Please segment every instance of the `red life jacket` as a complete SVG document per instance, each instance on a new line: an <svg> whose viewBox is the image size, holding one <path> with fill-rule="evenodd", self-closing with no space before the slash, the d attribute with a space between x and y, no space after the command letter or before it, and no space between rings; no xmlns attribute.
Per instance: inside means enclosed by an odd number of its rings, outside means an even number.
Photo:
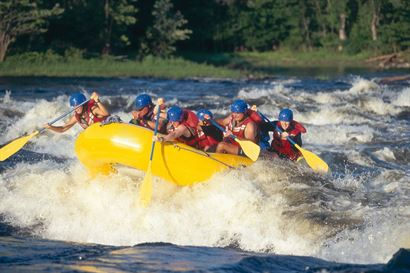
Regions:
<svg viewBox="0 0 410 273"><path fill-rule="evenodd" d="M97 105L96 104L94 100L90 100L87 104L83 105L83 110L81 114L76 113L75 111L75 117L77 121L81 126L81 127L85 129L89 126L94 123L103 121L107 117L101 117L103 118L98 117L92 113L92 108Z"/></svg>
<svg viewBox="0 0 410 273"><path fill-rule="evenodd" d="M191 134L189 137L181 136L175 140L196 148L198 147L198 132L197 127L199 122L198 118L195 113L189 110L185 109L183 110L183 119L179 126L183 125L189 130ZM169 132L173 131L177 128L175 128L171 125L168 129Z"/></svg>
<svg viewBox="0 0 410 273"><path fill-rule="evenodd" d="M241 139L243 139L245 138L245 134L244 134L247 124L251 122L254 122L252 118L249 116L247 116L244 120L237 124L233 124L236 122L232 119L231 120L226 127L226 130L230 130L233 134L234 135ZM230 137L225 137L224 140L234 145L239 146L240 146L239 143Z"/></svg>
<svg viewBox="0 0 410 273"><path fill-rule="evenodd" d="M262 118L257 112L250 109L248 109L246 113L246 115L250 117L256 124L259 127L260 124L264 122Z"/></svg>
<svg viewBox="0 0 410 273"><path fill-rule="evenodd" d="M291 160L296 160L302 155L299 150L292 145L287 139L280 139L280 133L276 130L275 130L271 144L271 149L275 152L281 157L285 157ZM287 132L291 137L300 137L300 134L307 132L303 125L295 121L291 121L289 127L285 131L280 125L280 121L275 121L275 127L279 127L283 132Z"/></svg>

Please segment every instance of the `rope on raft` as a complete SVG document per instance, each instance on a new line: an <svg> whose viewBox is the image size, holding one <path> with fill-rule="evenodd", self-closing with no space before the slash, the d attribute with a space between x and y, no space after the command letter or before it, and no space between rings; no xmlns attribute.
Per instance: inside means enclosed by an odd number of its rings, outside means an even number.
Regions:
<svg viewBox="0 0 410 273"><path fill-rule="evenodd" d="M212 157L210 154L204 151L202 151L194 150L179 146L178 144L173 143L174 148L176 148L192 152L200 155L205 156L224 165L230 168L231 169L238 169L224 162Z"/></svg>

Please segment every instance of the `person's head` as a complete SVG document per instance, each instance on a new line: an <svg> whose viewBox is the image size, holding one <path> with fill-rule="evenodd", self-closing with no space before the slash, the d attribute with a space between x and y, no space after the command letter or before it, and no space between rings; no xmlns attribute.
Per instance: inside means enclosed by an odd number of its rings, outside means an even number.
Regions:
<svg viewBox="0 0 410 273"><path fill-rule="evenodd" d="M235 100L231 105L232 118L237 121L241 121L245 118L247 110L248 110L248 106L246 102L244 100L238 99L239 100Z"/></svg>
<svg viewBox="0 0 410 273"><path fill-rule="evenodd" d="M206 121L209 119L213 119L213 116L212 112L207 109L201 109L197 111L197 115L201 126L204 125L209 125L209 121Z"/></svg>
<svg viewBox="0 0 410 273"><path fill-rule="evenodd" d="M70 96L69 101L70 105L72 108L77 107L75 112L79 114L83 111L83 106L78 107L77 106L83 103L87 100L85 96L81 93L77 92L79 93L74 93Z"/></svg>
<svg viewBox="0 0 410 273"><path fill-rule="evenodd" d="M140 113L139 114L140 117L146 115L149 111L149 107L153 106L152 105L152 100L150 96L146 94L140 94L142 95L138 95L135 100L135 110Z"/></svg>
<svg viewBox="0 0 410 273"><path fill-rule="evenodd" d="M291 109L285 108L286 109L282 109L279 114L278 119L280 123L282 128L286 130L289 127L290 123L293 119L293 113Z"/></svg>
<svg viewBox="0 0 410 273"><path fill-rule="evenodd" d="M177 125L182 121L184 113L182 108L181 108L177 106L172 106L167 112L167 117L168 121L174 124L178 124Z"/></svg>

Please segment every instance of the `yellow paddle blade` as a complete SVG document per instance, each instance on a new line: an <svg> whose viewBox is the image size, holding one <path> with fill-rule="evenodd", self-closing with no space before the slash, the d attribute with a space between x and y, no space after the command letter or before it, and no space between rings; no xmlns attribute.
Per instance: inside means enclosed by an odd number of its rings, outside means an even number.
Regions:
<svg viewBox="0 0 410 273"><path fill-rule="evenodd" d="M327 172L329 168L326 162L321 159L320 157L313 153L300 147L298 144L295 144L295 146L302 154L307 164L316 172L321 172L325 173Z"/></svg>
<svg viewBox="0 0 410 273"><path fill-rule="evenodd" d="M247 140L241 140L237 138L234 139L240 144L240 145L243 151L252 161L256 161L258 159L260 152L260 146L251 141Z"/></svg>
<svg viewBox="0 0 410 273"><path fill-rule="evenodd" d="M145 207L150 203L152 195L152 178L151 165L152 161L150 159L149 164L145 176L141 185L140 192L140 199L142 203L144 206Z"/></svg>
<svg viewBox="0 0 410 273"><path fill-rule="evenodd" d="M5 160L20 150L28 141L39 133L39 131L35 131L29 135L24 136L16 139L7 144L3 147L0 150L0 161L4 161Z"/></svg>

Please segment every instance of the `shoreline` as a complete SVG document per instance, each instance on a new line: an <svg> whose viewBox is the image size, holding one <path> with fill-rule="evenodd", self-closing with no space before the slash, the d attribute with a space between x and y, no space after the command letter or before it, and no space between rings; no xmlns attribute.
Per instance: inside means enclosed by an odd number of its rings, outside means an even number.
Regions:
<svg viewBox="0 0 410 273"><path fill-rule="evenodd" d="M214 53L216 54L186 52L176 57L165 59L148 57L141 61L126 59L119 60L115 57L97 58L87 59L83 58L67 59L54 53L33 53L29 55L18 55L9 57L5 62L0 63L0 77L56 77L79 78L111 78L126 77L172 79L204 78L227 79L259 79L270 78L285 75L291 75L329 77L359 71L372 71L376 72L383 71L409 71L409 68L383 67L378 63L368 61L376 58L368 53L363 53L358 55L336 54L328 51L298 52L293 52L285 50L261 53L251 52L229 53ZM405 53L401 60L407 65L407 59L410 63L410 54Z"/></svg>

